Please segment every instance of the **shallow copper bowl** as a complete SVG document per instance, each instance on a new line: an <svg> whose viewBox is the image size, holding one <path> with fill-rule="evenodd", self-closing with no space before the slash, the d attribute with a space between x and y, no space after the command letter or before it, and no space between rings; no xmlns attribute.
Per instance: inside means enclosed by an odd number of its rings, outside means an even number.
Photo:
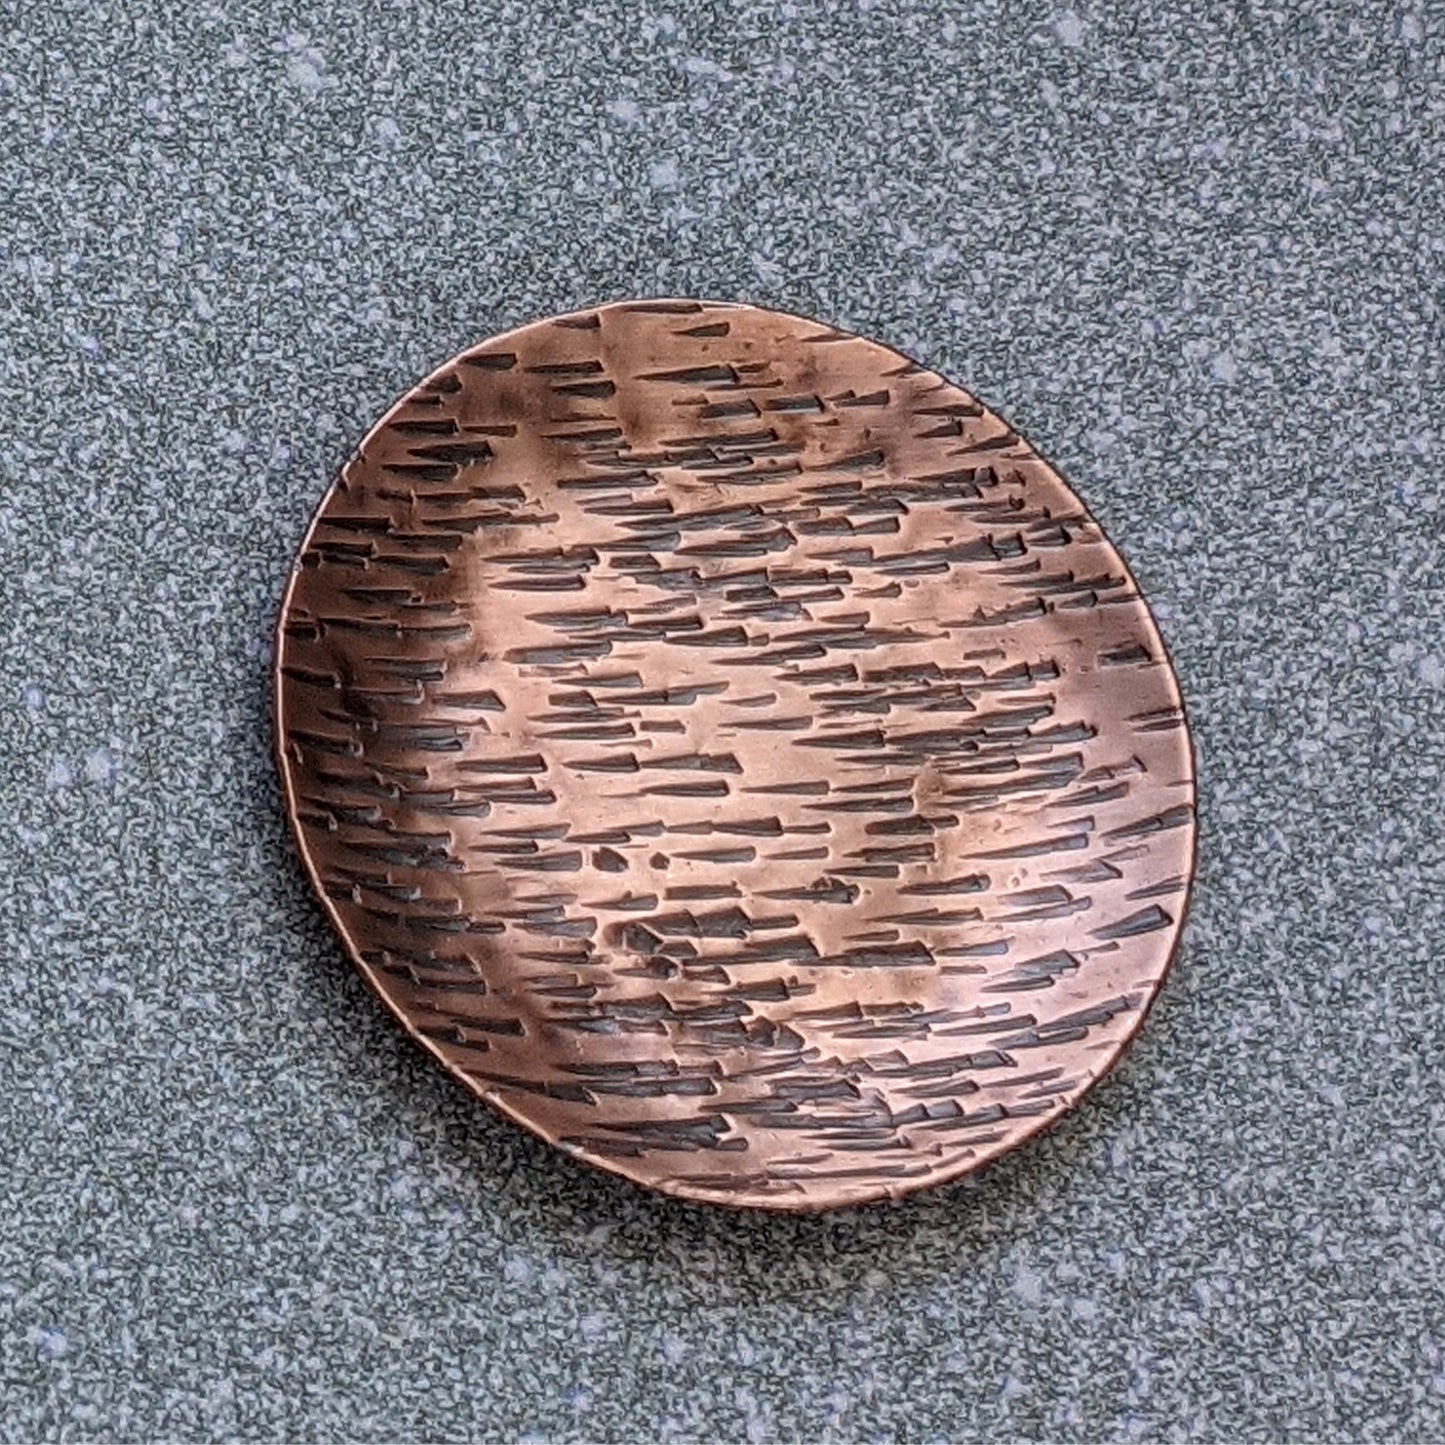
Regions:
<svg viewBox="0 0 1445 1445"><path fill-rule="evenodd" d="M898 1195L972 1171L1056 1118L1110 1066L1139 1024L1177 944L1193 859L1193 765L1176 682L1145 604L1118 555L1057 473L970 394L892 350L812 321L751 307L672 301L616 304L534 324L482 344L434 372L379 422L322 501L281 610L276 677L280 775L302 860L353 961L404 1026L453 1075L504 1113L576 1156L673 1195L734 1205L810 1210Z"/></svg>

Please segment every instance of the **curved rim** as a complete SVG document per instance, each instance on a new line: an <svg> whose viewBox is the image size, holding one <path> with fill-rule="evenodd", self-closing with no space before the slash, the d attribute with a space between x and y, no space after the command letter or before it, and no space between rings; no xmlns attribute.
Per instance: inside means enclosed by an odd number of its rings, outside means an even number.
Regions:
<svg viewBox="0 0 1445 1445"><path fill-rule="evenodd" d="M834 1189L830 1196L781 1196L740 1193L723 1198L687 1183L628 1167L626 1159L595 1155L566 1142L454 1066L384 990L373 971L364 963L322 882L299 824L296 793L285 753L284 634L304 556L347 469L360 458L368 442L391 421L414 393L455 366L459 359L482 345L505 342L543 324L639 305L689 304L708 308L763 311L809 325L828 325L842 337L856 339L889 352L973 396L977 395L934 367L886 343L801 313L755 303L670 295L624 298L541 317L483 338L444 360L402 393L370 427L340 465L314 509L289 569L274 625L271 671L273 752L291 839L313 893L357 973L409 1037L452 1079L499 1114L568 1157L639 1186L655 1195L727 1210L743 1209L771 1214L809 1215L894 1202L916 1193L945 1186L980 1171L1031 1142L1077 1108L1116 1067L1138 1037L1179 957L1194 889L1198 865L1197 755L1179 677L1153 611L1121 551L1065 474L1048 458L1038 458L1056 475L1113 552L1143 610L1150 637L1168 670L1171 692L1181 715L1186 780L1189 791L1188 855L1183 892L1164 961L1128 1024L1100 1067L1064 1103L1003 1140L904 1183L887 1182ZM991 414L1011 427L1007 417L984 401Z"/></svg>

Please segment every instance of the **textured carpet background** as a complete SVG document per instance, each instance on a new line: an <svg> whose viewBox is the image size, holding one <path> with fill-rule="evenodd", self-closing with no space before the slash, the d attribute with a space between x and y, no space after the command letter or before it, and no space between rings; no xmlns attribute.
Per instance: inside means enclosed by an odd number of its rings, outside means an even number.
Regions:
<svg viewBox="0 0 1445 1445"><path fill-rule="evenodd" d="M1445 16L1399 5L853 4L384 4L48 4L0 11L0 937L0 1430L7 1439L1445 1439L1445 978L1445 584L1442 573ZM900 1206L807 1221L733 1215L659 1201L552 1155L434 1073L361 988L304 888L279 816L269 752L268 631L303 526L343 456L394 397L447 354L492 331L585 303L649 292L760 300L879 336L978 390L1074 480L1154 600L1190 706L1201 770L1201 867L1185 950L1135 1050L1071 1120L978 1180Z"/></svg>

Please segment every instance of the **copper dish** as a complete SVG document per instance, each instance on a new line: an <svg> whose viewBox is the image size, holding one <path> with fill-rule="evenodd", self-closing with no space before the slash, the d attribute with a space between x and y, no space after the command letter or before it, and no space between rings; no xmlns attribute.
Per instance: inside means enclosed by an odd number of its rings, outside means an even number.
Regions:
<svg viewBox="0 0 1445 1445"><path fill-rule="evenodd" d="M508 1116L575 1156L674 1196L733 1205L812 1210L900 1195L971 1171L1055 1120L1102 1075L1137 1028L1175 951L1193 862L1193 764L1176 681L1148 611L1121 559L1065 483L1010 427L959 387L886 347L798 317L741 305L667 301L616 304L540 322L486 342L438 369L379 421L321 503L284 597L276 669L279 762L286 803L304 865L354 963L409 1033L457 1079Z"/></svg>

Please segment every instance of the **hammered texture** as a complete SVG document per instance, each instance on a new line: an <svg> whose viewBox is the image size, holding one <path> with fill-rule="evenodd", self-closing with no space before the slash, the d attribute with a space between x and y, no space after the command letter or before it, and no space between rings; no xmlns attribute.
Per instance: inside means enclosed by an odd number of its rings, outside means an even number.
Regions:
<svg viewBox="0 0 1445 1445"><path fill-rule="evenodd" d="M669 1193L732 1204L813 1209L896 1194L966 1172L1029 1135L1073 1102L1119 1054L1161 981L1176 942L1193 859L1192 765L1176 684L1149 615L1118 556L1062 480L1004 423L963 390L885 347L796 317L745 307L680 301L620 304L539 323L471 350L418 386L369 436L328 495L307 539L283 609L278 652L278 751L301 855L356 964L409 1030L458 1078L511 1116L577 1155Z"/></svg>

